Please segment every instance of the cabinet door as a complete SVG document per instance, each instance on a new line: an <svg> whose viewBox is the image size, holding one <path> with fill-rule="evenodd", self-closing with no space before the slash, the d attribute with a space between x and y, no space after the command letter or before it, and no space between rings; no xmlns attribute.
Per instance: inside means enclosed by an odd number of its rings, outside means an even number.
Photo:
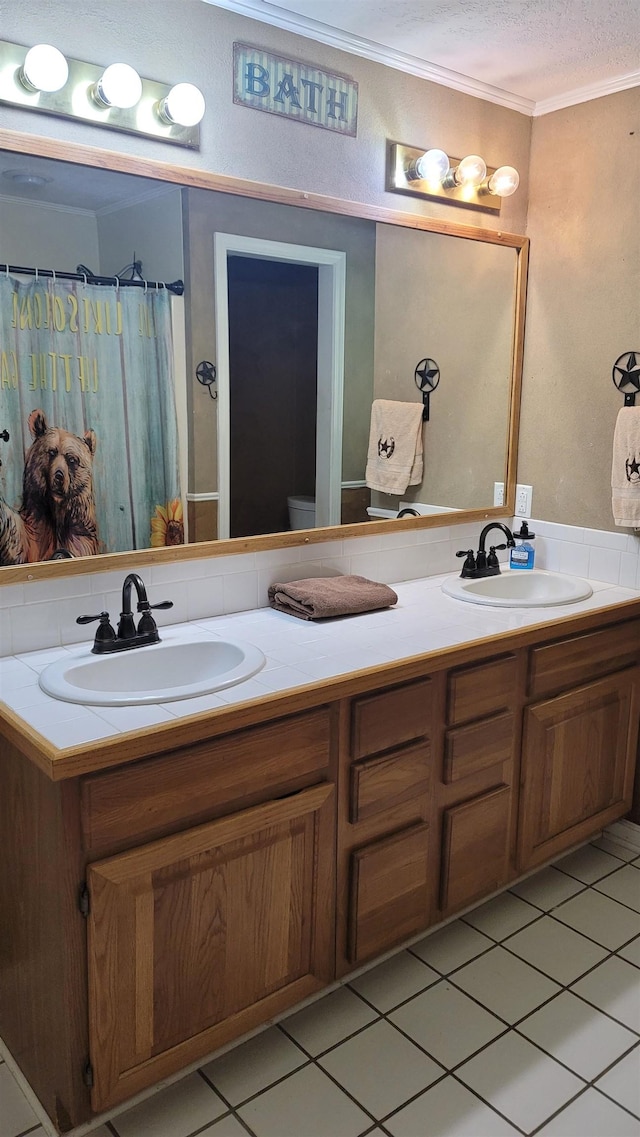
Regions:
<svg viewBox="0 0 640 1137"><path fill-rule="evenodd" d="M520 869L525 870L576 844L627 811L630 805L638 726L638 670L632 669L589 684L566 694L533 705L525 710L520 825Z"/></svg>
<svg viewBox="0 0 640 1137"><path fill-rule="evenodd" d="M428 828L427 824L416 824L400 832L384 838L353 852L351 858L351 881L349 939L349 958L352 963L365 961L428 926L429 909Z"/></svg>
<svg viewBox="0 0 640 1137"><path fill-rule="evenodd" d="M511 788L507 786L501 786L446 810L443 817L440 904L442 914L447 915L462 908L505 884L507 875L510 834Z"/></svg>
<svg viewBox="0 0 640 1137"><path fill-rule="evenodd" d="M127 1098L250 1029L327 984L333 978L334 850L335 813L333 787L325 784L281 800L261 805L91 865L88 875L90 898L89 939L89 1002L91 1059L94 1070L93 1107L96 1112Z"/></svg>

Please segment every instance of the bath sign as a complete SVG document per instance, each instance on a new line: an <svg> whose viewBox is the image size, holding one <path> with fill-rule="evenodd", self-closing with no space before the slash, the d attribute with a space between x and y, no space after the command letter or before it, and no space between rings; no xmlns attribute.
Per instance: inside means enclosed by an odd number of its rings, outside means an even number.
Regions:
<svg viewBox="0 0 640 1137"><path fill-rule="evenodd" d="M342 75L326 71L307 64L281 57L242 43L234 43L234 103L240 104L355 137L357 130L358 87L356 82Z"/></svg>

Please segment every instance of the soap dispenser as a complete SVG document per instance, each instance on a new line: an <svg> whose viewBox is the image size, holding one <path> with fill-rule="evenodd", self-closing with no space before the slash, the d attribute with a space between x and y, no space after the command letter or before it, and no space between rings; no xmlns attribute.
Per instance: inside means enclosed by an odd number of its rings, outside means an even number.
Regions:
<svg viewBox="0 0 640 1137"><path fill-rule="evenodd" d="M523 521L519 532L513 535L520 543L511 549L510 558L510 569L533 569L535 556L535 551L530 542L535 537L535 533L531 532L528 527L527 522Z"/></svg>

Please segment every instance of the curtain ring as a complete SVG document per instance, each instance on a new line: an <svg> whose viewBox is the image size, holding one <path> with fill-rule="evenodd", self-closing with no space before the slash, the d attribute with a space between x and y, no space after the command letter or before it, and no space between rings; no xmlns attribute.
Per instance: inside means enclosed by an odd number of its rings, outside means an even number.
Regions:
<svg viewBox="0 0 640 1137"><path fill-rule="evenodd" d="M120 285L120 280L116 275L115 280L115 285L116 293L118 293Z"/></svg>
<svg viewBox="0 0 640 1137"><path fill-rule="evenodd" d="M84 273L82 274L83 278L83 283L86 288L88 281L86 273Z"/></svg>
<svg viewBox="0 0 640 1137"><path fill-rule="evenodd" d="M144 295L146 296L148 289L148 284L147 280L144 280Z"/></svg>
<svg viewBox="0 0 640 1137"><path fill-rule="evenodd" d="M51 270L51 272L54 286L56 283L56 275L55 270Z"/></svg>
<svg viewBox="0 0 640 1137"><path fill-rule="evenodd" d="M7 262L5 265L5 271L7 279L9 279L9 265Z"/></svg>
<svg viewBox="0 0 640 1137"><path fill-rule="evenodd" d="M35 268L35 279L36 283L38 282L39 278L39 272L37 266Z"/></svg>

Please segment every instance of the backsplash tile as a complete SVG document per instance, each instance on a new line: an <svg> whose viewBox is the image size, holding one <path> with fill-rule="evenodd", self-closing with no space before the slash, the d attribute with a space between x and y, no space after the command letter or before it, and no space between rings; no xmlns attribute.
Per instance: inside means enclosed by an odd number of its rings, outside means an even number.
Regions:
<svg viewBox="0 0 640 1137"><path fill-rule="evenodd" d="M255 609L267 605L267 587L275 581L326 573L355 573L387 583L417 579L447 572L459 573L458 549L475 547L481 526L480 522L332 541L322 545L301 544L290 548L212 558L203 558L142 567L137 570L146 582L152 603L169 598L175 603L170 611L156 613L159 626ZM66 579L0 586L0 656L92 640L92 630L76 624L76 616L106 609L117 624L124 572L110 571L93 573ZM536 567L571 573L608 584L631 588L640 588L640 534L602 531L531 519L529 525L535 533ZM508 552L501 552L500 562L508 564ZM519 528L520 518L514 519L512 527Z"/></svg>

